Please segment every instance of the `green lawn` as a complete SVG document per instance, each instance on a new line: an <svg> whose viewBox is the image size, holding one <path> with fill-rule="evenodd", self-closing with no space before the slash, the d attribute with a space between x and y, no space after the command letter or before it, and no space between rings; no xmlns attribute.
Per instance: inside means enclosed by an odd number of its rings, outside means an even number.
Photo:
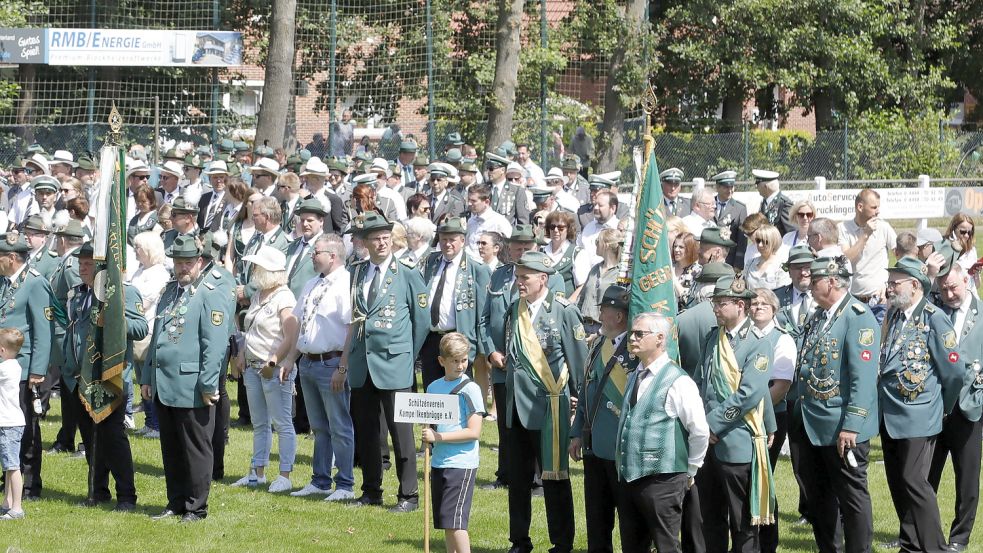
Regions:
<svg viewBox="0 0 983 553"><path fill-rule="evenodd" d="M211 488L209 519L194 525L182 525L173 520L153 523L147 516L161 511L165 501L159 442L140 438L131 439L135 459L139 505L136 514L111 513L110 506L90 509L77 506L86 493L85 461L61 454L44 456L44 500L26 504L28 519L4 523L0 543L11 551L188 551L338 551L397 552L422 550L423 511L398 516L377 508L352 509L341 505L228 486L247 471L251 449L251 432L233 428L226 458L227 479ZM471 535L475 552L505 552L508 548L507 492L503 490L490 491L476 490L472 514ZM869 470L875 512L875 542L887 541L896 533L897 523L885 481L883 465L874 463ZM810 527L795 526L796 513L781 514L781 543L784 550L815 551ZM498 442L494 423L483 425L482 466L478 484L493 479L495 453L489 448ZM787 458L780 460L777 477L780 506L796 506L798 496ZM309 477L313 440L299 438L297 466L292 480L296 488L304 485ZM573 480L577 519L577 548L586 550L581 469L575 465ZM532 535L537 552L548 550L543 499L535 499ZM50 445L59 425L56 400L53 411L42 424L45 446ZM940 502L943 514L952 512L954 499L950 472L946 478ZM392 471L385 472L386 505L394 504L397 485ZM442 532L432 532L433 551L444 551ZM971 547L980 547L978 532ZM871 455L879 461L879 448ZM361 474L356 470L356 490Z"/></svg>

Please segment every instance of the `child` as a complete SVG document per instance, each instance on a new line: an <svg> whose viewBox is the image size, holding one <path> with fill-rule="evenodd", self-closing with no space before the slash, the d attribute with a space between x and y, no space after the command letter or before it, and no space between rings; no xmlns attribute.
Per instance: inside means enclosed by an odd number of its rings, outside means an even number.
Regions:
<svg viewBox="0 0 983 553"><path fill-rule="evenodd" d="M0 364L0 468L5 471L6 483L6 492L0 511L0 520L22 519L25 515L21 505L23 482L20 470L20 447L25 425L25 418L21 409L19 400L20 392L21 368L16 359L24 340L23 334L17 328L1 328L0 333L0 356L3 360Z"/></svg>
<svg viewBox="0 0 983 553"><path fill-rule="evenodd" d="M470 553L470 540L467 530L476 475L479 462L479 440L484 411L483 395L479 386L465 375L468 366L469 342L463 334L452 332L441 338L439 361L445 372L445 378L434 381L427 389L427 393L448 394L454 393L460 397L461 417L458 423L437 425L436 430L426 426L423 431L423 441L433 444L431 486L435 528L445 529L446 552L451 553Z"/></svg>

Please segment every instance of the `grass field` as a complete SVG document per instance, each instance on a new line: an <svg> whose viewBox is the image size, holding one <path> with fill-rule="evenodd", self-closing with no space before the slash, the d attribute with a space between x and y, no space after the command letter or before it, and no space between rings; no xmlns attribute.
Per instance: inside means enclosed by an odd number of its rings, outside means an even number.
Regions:
<svg viewBox="0 0 983 553"><path fill-rule="evenodd" d="M132 437L139 505L135 514L111 513L111 505L97 508L78 507L86 492L86 466L84 460L63 455L44 455L44 499L26 504L28 518L0 525L0 542L8 552L90 551L125 552L158 551L204 552L219 551L262 552L278 551L379 552L421 551L423 547L423 510L399 516L378 508L355 509L320 501L230 487L248 468L251 449L251 431L233 429L226 455L227 479L212 486L209 517L201 523L186 525L173 520L154 522L147 515L159 513L166 502L158 441ZM507 492L476 490L470 528L474 552L505 552L508 548ZM875 543L890 540L896 534L897 522L886 484L879 448L875 448L869 474L875 514ZM780 515L782 551L815 551L810 527L794 525L798 513L786 512ZM493 480L497 434L494 423L484 424L479 484ZM778 464L777 485L780 506L796 506L798 496L788 460L783 458ZM581 466L573 465L573 483L577 522L577 550L586 551ZM297 489L309 480L313 439L299 438L297 464L292 480ZM543 499L534 499L532 538L538 552L549 549ZM954 501L951 471L945 476L939 502L946 528ZM49 446L60 424L56 402L42 426L45 447ZM392 469L385 474L385 500L387 507L395 503L396 482ZM431 539L433 551L444 551L442 532L434 531ZM971 549L981 545L976 532ZM360 483L360 473L356 468L356 491Z"/></svg>

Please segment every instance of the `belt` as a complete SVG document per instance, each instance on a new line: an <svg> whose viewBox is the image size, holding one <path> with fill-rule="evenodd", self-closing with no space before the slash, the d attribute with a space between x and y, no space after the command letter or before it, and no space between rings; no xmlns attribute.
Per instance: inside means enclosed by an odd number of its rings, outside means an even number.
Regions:
<svg viewBox="0 0 983 553"><path fill-rule="evenodd" d="M451 329L449 330L430 330L431 335L432 334L436 334L441 336L454 332L456 332L456 329Z"/></svg>
<svg viewBox="0 0 983 553"><path fill-rule="evenodd" d="M325 362L342 356L342 351L332 351L324 353L317 354L307 353L301 354L309 360L315 362Z"/></svg>

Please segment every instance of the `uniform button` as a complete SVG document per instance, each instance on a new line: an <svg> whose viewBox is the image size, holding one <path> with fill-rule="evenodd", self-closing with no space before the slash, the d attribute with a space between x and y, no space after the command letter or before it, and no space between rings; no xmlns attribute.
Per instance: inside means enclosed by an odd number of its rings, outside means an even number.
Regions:
<svg viewBox="0 0 983 553"><path fill-rule="evenodd" d="M804 400L804 396L800 396L800 400Z"/></svg>

